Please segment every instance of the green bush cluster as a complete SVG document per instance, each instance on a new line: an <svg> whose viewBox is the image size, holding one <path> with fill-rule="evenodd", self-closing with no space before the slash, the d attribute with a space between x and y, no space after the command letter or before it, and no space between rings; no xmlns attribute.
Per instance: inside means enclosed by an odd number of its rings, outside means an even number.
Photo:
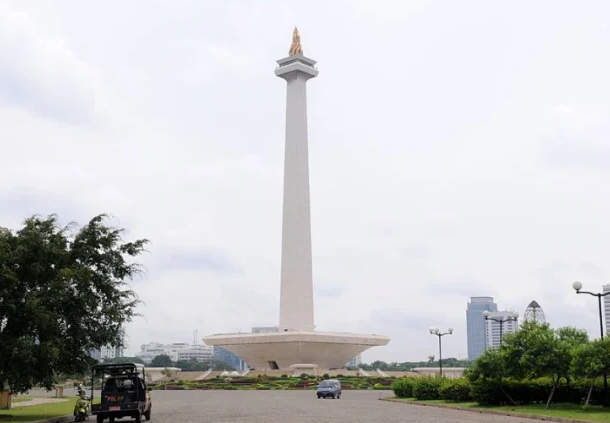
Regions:
<svg viewBox="0 0 610 423"><path fill-rule="evenodd" d="M553 384L551 378L541 378L530 380L524 380L502 379L502 381L478 381L471 384L471 393L473 400L482 405L529 404L541 404L546 403ZM569 384L563 379L557 387L553 396L554 402L580 404L584 403L592 384L585 380L571 380ZM595 380L591 394L590 404L601 404L603 399L603 384L602 380Z"/></svg>
<svg viewBox="0 0 610 423"><path fill-rule="evenodd" d="M392 383L391 388L397 398L409 398L413 397L413 386L414 378L404 377L396 380Z"/></svg>
<svg viewBox="0 0 610 423"><path fill-rule="evenodd" d="M437 377L405 377L394 381L391 387L396 397L401 398L414 398L418 400L436 400L440 399L452 402L463 402L472 400L471 391L471 385L468 379L462 378L453 379Z"/></svg>
<svg viewBox="0 0 610 423"><path fill-rule="evenodd" d="M472 400L471 391L471 384L466 378L459 378L457 379L445 379L442 381L438 390L439 396L442 399L449 402L466 402Z"/></svg>
<svg viewBox="0 0 610 423"><path fill-rule="evenodd" d="M433 377L419 377L414 380L413 389L413 397L419 400L432 400L441 399L439 393L441 385L444 379L439 377Z"/></svg>
<svg viewBox="0 0 610 423"><path fill-rule="evenodd" d="M507 378L500 381L490 380L471 382L466 378L458 378L454 379L435 377L405 377L394 381L391 387L396 397L401 398L414 398L418 400L443 400L449 402L466 402L473 401L481 405L488 405L493 406L508 405L545 404L552 389L553 383L551 378L545 378L517 380ZM564 380L557 386L553 397L555 402L564 403L583 404L588 394L592 383L583 379L571 380L569 384ZM599 379L594 382L591 395L590 404L601 404L603 399L603 381Z"/></svg>

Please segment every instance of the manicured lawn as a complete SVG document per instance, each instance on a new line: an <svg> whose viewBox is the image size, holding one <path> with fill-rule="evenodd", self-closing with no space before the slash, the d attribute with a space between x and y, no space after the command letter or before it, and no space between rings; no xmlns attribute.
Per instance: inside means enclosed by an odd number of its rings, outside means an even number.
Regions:
<svg viewBox="0 0 610 423"><path fill-rule="evenodd" d="M476 410L484 409L531 414L537 415L573 419L587 420L594 422L606 422L610 423L610 408L605 409L600 406L591 406L585 409L579 405L571 404L552 404L550 409L546 409L544 404L534 404L519 406L500 406L496 407L490 406L480 406L473 402L463 403L449 403L443 400L433 400L429 401L417 401L425 403L456 406ZM408 402L416 401L413 399L400 399L401 401Z"/></svg>
<svg viewBox="0 0 610 423"><path fill-rule="evenodd" d="M18 423L29 422L51 418L59 417L72 414L76 400L76 398L60 403L54 403L31 406L20 407L18 403L13 405L12 410L0 410L0 422L13 422Z"/></svg>

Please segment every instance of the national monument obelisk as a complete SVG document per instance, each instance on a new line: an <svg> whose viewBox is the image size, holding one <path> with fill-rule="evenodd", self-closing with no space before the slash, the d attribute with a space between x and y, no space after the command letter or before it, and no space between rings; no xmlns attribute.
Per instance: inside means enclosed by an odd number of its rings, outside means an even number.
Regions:
<svg viewBox="0 0 610 423"><path fill-rule="evenodd" d="M222 334L208 336L203 339L207 345L221 346L238 355L252 367L258 370L269 369L304 369L308 368L329 369L341 368L348 360L371 347L387 345L390 339L380 335L322 332L315 331L314 320L309 176L307 106L306 85L308 80L317 76L316 61L304 56L298 31L295 27L288 57L278 60L275 75L287 81L285 144L280 303L280 316L279 331L268 333Z"/></svg>
<svg viewBox="0 0 610 423"><path fill-rule="evenodd" d="M278 61L279 66L275 71L276 76L283 78L287 83L285 143L282 234L280 309L280 319L279 326L281 331L287 330L314 331L314 321L310 201L306 83L310 79L318 76L318 70L314 67L316 62L304 56L298 31L295 27L293 34L293 38L288 57Z"/></svg>

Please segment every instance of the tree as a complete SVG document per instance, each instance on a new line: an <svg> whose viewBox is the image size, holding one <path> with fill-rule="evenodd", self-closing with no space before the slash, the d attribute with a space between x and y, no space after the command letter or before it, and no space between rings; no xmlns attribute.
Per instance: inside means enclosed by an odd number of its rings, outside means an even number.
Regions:
<svg viewBox="0 0 610 423"><path fill-rule="evenodd" d="M155 356L152 360L150 364L150 367L173 367L174 363L173 362L169 356L165 354L160 354L162 355Z"/></svg>
<svg viewBox="0 0 610 423"><path fill-rule="evenodd" d="M497 386L502 393L512 404L516 405L515 401L504 388L503 383L503 378L506 376L504 351L501 349L487 348L482 355L477 358L472 367L466 370L465 375L473 384L492 384Z"/></svg>
<svg viewBox="0 0 610 423"><path fill-rule="evenodd" d="M585 405L589 404L590 399L594 384L595 379L601 377L605 374L610 374L610 338L606 338L594 340L576 347L573 352L573 356L571 364L571 371L574 376L585 378L590 380L590 388L586 400Z"/></svg>
<svg viewBox="0 0 610 423"><path fill-rule="evenodd" d="M570 365L572 358L571 354L570 343L573 338L565 335L564 339L560 338L558 331L551 329L548 323L539 324L535 321L525 321L521 326L520 330L506 337L501 348L503 360L507 375L516 379L529 378L550 377L552 381L552 388L545 406L548 408L561 378L569 374Z"/></svg>
<svg viewBox="0 0 610 423"><path fill-rule="evenodd" d="M576 349L580 346L587 344L589 341L588 333L583 329L577 329L573 327L560 327L556 332L560 342L565 346L572 356ZM566 380L567 386L570 386L570 377L571 373L569 364L564 367L564 372L562 375Z"/></svg>
<svg viewBox="0 0 610 423"><path fill-rule="evenodd" d="M73 224L61 228L55 215L44 218L34 216L25 220L22 228L15 232L0 231L0 390L7 386L14 392L22 393L39 384L51 390L57 374L81 374L94 362L88 351L104 345L122 346L121 327L136 315L135 309L139 301L126 282L138 274L142 268L128 259L142 254L148 241L144 239L128 242L122 240L123 230L107 226L107 215L99 215L79 229Z"/></svg>

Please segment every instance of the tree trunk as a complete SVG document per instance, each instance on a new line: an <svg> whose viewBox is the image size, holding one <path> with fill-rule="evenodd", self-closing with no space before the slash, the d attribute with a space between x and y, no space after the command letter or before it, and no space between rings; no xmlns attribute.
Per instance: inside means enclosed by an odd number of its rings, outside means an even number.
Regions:
<svg viewBox="0 0 610 423"><path fill-rule="evenodd" d="M595 379L592 379L589 391L587 396L586 401L584 405L587 406L588 406L592 392L594 387L594 383Z"/></svg>
<svg viewBox="0 0 610 423"><path fill-rule="evenodd" d="M502 393L506 396L513 405L518 405L510 395L506 392L501 384L500 385L500 389Z"/></svg>
<svg viewBox="0 0 610 423"><path fill-rule="evenodd" d="M559 381L559 377L556 378L558 379L553 378L553 384L552 389L546 404L546 408L548 409L552 400L553 396Z"/></svg>

